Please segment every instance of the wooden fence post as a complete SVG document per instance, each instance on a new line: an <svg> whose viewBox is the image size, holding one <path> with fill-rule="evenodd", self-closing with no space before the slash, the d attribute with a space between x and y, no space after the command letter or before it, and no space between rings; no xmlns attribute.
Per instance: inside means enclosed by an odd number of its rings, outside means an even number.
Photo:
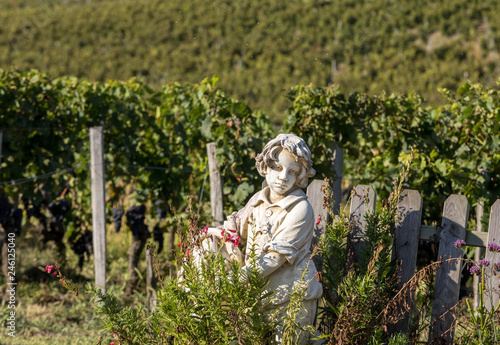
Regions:
<svg viewBox="0 0 500 345"><path fill-rule="evenodd" d="M341 147L339 147L337 143L334 143L333 150L333 165L332 169L335 173L336 176L333 182L332 188L333 192L333 199L334 203L333 208L333 215L339 215L340 210L340 206L342 199L342 179L343 157L343 151Z"/></svg>
<svg viewBox="0 0 500 345"><path fill-rule="evenodd" d="M359 262L361 257L361 252L362 248L365 244L366 232L366 223L365 216L368 211L372 212L375 210L376 200L376 194L373 188L367 185L359 185L354 188L352 193L350 209L350 214L351 218L354 223L354 227L351 236L351 241L353 252L353 258L355 262Z"/></svg>
<svg viewBox="0 0 500 345"><path fill-rule="evenodd" d="M422 198L419 192L415 190L404 190L401 195L398 205L399 219L396 225L395 232L395 239L393 255L399 262L399 266L400 290L412 278L415 273L416 264L421 223L422 207ZM404 318L395 325L395 331L407 333L409 325L409 312L406 312ZM407 302L411 309L412 304L412 296L409 294Z"/></svg>
<svg viewBox="0 0 500 345"><path fill-rule="evenodd" d="M453 313L453 308L455 308L459 300L459 295L462 263L463 249L454 247L454 242L458 240L465 240L469 208L469 204L465 196L461 195L452 195L445 201L442 223L441 237L439 245L439 260L443 260L443 266L436 271L434 300L432 305L430 343L437 338L445 339L448 344L453 342L454 329L453 325L455 320Z"/></svg>
<svg viewBox="0 0 500 345"><path fill-rule="evenodd" d="M151 248L149 243L146 248L146 258L147 268L146 275L147 297L147 307L150 311L154 311L156 308L156 299L157 281L154 272L153 262L151 252Z"/></svg>
<svg viewBox="0 0 500 345"><path fill-rule="evenodd" d="M316 223L314 229L314 233L311 245L311 249L324 237L326 224L328 220L328 211L324 207L324 193L322 188L328 184L322 180L313 180L307 188L307 193L308 199L314 211L314 218ZM313 261L318 271L322 271L322 257L318 255L313 256Z"/></svg>
<svg viewBox="0 0 500 345"><path fill-rule="evenodd" d="M486 308L490 311L494 309L499 304L500 282L500 277L493 273L490 278L488 275L486 280L485 302ZM500 245L500 199L498 199L491 208L489 221L488 238L487 243L494 242ZM500 253L486 251L486 259L490 260L491 266L500 261Z"/></svg>
<svg viewBox="0 0 500 345"><path fill-rule="evenodd" d="M223 209L223 198L222 179L219 171L217 162L216 157L216 143L207 143L207 151L209 168L210 180L210 198L211 202L212 216L214 220L213 225L216 226L222 225L224 220Z"/></svg>
<svg viewBox="0 0 500 345"><path fill-rule="evenodd" d="M103 127L92 127L90 130L90 135L91 191L92 212L93 234L93 248L95 263L95 282L96 286L100 286L104 293L106 289L106 229L105 206L105 179L104 156Z"/></svg>

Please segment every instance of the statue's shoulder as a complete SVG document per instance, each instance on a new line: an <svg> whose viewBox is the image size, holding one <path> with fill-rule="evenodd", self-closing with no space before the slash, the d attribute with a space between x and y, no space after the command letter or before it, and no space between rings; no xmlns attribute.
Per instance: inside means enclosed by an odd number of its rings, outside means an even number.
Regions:
<svg viewBox="0 0 500 345"><path fill-rule="evenodd" d="M312 206L309 201L307 196L302 189L298 189L292 193L288 198L290 198L287 207L286 207L288 212L291 213L299 214L303 217L309 218L314 216L314 212Z"/></svg>
<svg viewBox="0 0 500 345"><path fill-rule="evenodd" d="M297 203L297 207L302 210L302 212L306 213L308 217L313 217L314 215L314 211L312 206L307 197L306 195L306 198L302 199Z"/></svg>

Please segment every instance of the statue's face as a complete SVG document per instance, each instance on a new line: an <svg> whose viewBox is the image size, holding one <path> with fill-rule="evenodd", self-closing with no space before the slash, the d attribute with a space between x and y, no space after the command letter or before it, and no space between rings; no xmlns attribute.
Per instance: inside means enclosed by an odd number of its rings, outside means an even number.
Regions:
<svg viewBox="0 0 500 345"><path fill-rule="evenodd" d="M299 163L295 161L295 156L285 149L282 149L272 167L268 167L266 177L266 181L271 191L271 201L274 202L278 201L287 195L291 191L295 189L295 185L297 178L301 171Z"/></svg>

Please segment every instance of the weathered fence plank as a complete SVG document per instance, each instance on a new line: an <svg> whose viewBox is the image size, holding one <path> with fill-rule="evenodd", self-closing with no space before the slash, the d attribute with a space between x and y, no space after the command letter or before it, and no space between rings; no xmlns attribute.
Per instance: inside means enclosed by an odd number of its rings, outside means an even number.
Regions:
<svg viewBox="0 0 500 345"><path fill-rule="evenodd" d="M156 308L156 304L157 296L156 298L157 283L156 276L155 278L153 263L151 251L151 247L147 244L146 251L146 258L147 268L146 275L147 297L147 307L150 311L154 311Z"/></svg>
<svg viewBox="0 0 500 345"><path fill-rule="evenodd" d="M222 225L224 220L223 207L223 194L222 179L219 170L216 158L216 143L207 143L207 151L209 168L210 180L210 198L211 202L212 216L214 220L213 225L216 226Z"/></svg>
<svg viewBox="0 0 500 345"><path fill-rule="evenodd" d="M333 215L339 215L340 210L340 206L342 198L342 180L343 158L343 151L341 147L339 147L337 143L334 143L333 148L333 164L332 169L334 172L336 177L333 180L332 186L334 206L333 204Z"/></svg>
<svg viewBox="0 0 500 345"><path fill-rule="evenodd" d="M394 256L399 262L399 274L400 284L399 288L403 289L404 285L413 277L416 267L419 237L422 211L422 198L419 192L414 190L404 190L401 195L398 205L398 210L400 217L396 225L395 232ZM406 312L405 317L396 326L396 331L408 333L409 319L409 312ZM407 303L411 307L412 296L408 295Z"/></svg>
<svg viewBox="0 0 500 345"><path fill-rule="evenodd" d="M106 237L105 192L105 179L104 156L103 127L99 126L90 128L90 144L91 184L92 223L93 227L93 246L95 265L95 282L96 286L100 286L104 292L106 288Z"/></svg>
<svg viewBox="0 0 500 345"><path fill-rule="evenodd" d="M350 239L351 241L353 253L353 258L355 262L359 262L361 257L361 250L365 243L366 233L366 223L365 216L368 211L372 212L375 210L376 200L376 194L373 188L367 185L359 185L354 188L351 200L350 211L351 219L353 222L353 228Z"/></svg>
<svg viewBox="0 0 500 345"><path fill-rule="evenodd" d="M323 187L327 186L326 182L322 180L313 180L307 188L307 193L308 199L314 211L314 218L316 221L313 238L311 245L311 249L312 248L317 245L320 239L324 236L326 224L328 220L328 212L324 205L324 196ZM322 266L322 256L316 255L313 259L317 270L321 272Z"/></svg>
<svg viewBox="0 0 500 345"><path fill-rule="evenodd" d="M493 309L497 306L499 302L500 286L500 276L491 274L491 276L486 278L486 284L487 290L485 294L485 304L487 309L491 311ZM488 233L488 243L493 242L500 244L500 199L498 199L491 208L490 215ZM490 260L492 265L500 261L500 253L486 251L486 259Z"/></svg>
<svg viewBox="0 0 500 345"><path fill-rule="evenodd" d="M465 196L459 195L452 195L445 201L442 225L442 230L440 234L439 252L438 256L443 262L443 266L437 270L436 274L434 299L432 306L430 342L439 337L445 339L448 344L453 342L454 329L453 325L455 320L451 311L456 305L459 299L459 295L463 250L454 246L454 242L458 240L465 240L469 208L469 204Z"/></svg>

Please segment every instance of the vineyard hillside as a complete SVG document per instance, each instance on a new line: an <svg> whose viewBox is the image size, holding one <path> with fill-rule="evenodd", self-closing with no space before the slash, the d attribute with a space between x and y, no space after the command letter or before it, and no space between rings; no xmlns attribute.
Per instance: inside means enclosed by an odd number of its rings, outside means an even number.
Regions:
<svg viewBox="0 0 500 345"><path fill-rule="evenodd" d="M336 84L347 93L354 91L376 94L416 92L424 97L426 104L438 105L445 101L436 89L443 87L454 90L468 80L492 87L500 74L498 48L500 44L500 3L494 0L478 1L455 0L445 1L322 1L293 0L284 2L270 2L262 0L228 1L172 0L107 1L85 0L0 0L0 68L39 69L57 77L71 75L97 81L126 80L132 77L143 78L147 84L159 89L163 84L175 81L194 83L215 75L220 77L219 86L229 94L252 107L269 113L276 124L280 122L290 104L286 96L288 90L295 85L313 84L320 87Z"/></svg>

